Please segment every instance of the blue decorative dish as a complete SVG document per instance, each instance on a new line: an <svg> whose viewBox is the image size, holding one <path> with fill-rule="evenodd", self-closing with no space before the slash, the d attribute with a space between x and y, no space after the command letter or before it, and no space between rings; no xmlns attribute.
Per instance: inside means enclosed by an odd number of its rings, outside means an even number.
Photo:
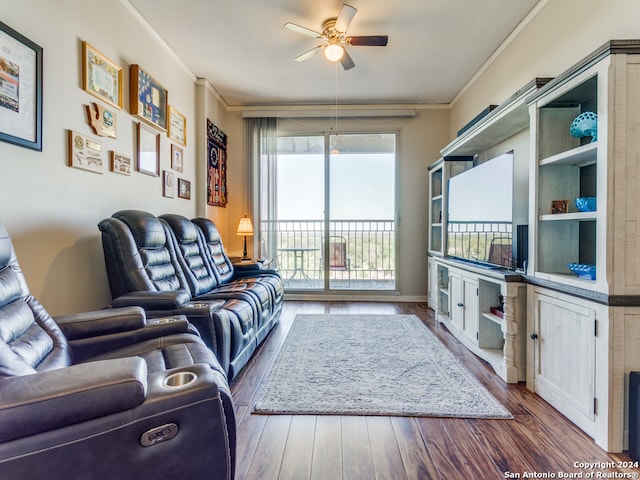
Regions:
<svg viewBox="0 0 640 480"><path fill-rule="evenodd" d="M583 264L573 263L569 263L571 264L567 264L568 268L581 279L595 280L596 276L596 269L595 265Z"/></svg>
<svg viewBox="0 0 640 480"><path fill-rule="evenodd" d="M576 117L573 121L570 127L570 131L571 135L578 138L585 137L592 137L592 142L597 141L597 114L593 112L584 112Z"/></svg>
<svg viewBox="0 0 640 480"><path fill-rule="evenodd" d="M597 207L596 197L579 197L575 199L576 208L580 212L591 212L596 211Z"/></svg>

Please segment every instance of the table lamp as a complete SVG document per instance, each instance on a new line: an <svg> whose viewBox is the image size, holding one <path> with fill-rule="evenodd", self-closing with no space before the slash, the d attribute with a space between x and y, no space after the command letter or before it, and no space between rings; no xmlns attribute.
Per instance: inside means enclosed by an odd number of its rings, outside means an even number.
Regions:
<svg viewBox="0 0 640 480"><path fill-rule="evenodd" d="M237 236L244 236L244 247L242 260L249 260L249 257L247 255L247 243L246 236L253 236L254 232L252 222L250 218L246 215L240 219L237 229Z"/></svg>

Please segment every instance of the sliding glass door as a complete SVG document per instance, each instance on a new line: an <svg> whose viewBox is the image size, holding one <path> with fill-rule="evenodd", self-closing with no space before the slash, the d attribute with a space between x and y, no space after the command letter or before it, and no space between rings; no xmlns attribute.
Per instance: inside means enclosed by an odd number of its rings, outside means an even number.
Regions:
<svg viewBox="0 0 640 480"><path fill-rule="evenodd" d="M288 290L396 290L395 210L396 133L328 134L301 136L279 136L276 164L276 199L275 218L269 220L270 230L275 231L278 265Z"/></svg>
<svg viewBox="0 0 640 480"><path fill-rule="evenodd" d="M290 136L278 138L276 189L277 206L275 224L272 229L276 232L276 241L278 252L278 265L287 289L324 289L324 270L322 266L322 248L321 243L324 233L325 191L325 138L321 136Z"/></svg>
<svg viewBox="0 0 640 480"><path fill-rule="evenodd" d="M328 199L328 221L326 253L328 261L325 265L330 289L385 290L395 290L395 194L396 134L341 134L330 136Z"/></svg>

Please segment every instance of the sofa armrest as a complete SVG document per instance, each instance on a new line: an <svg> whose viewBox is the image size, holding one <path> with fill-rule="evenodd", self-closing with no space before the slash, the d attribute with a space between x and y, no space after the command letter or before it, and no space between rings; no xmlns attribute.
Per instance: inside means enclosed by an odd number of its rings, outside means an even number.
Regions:
<svg viewBox="0 0 640 480"><path fill-rule="evenodd" d="M70 341L85 338L106 335L140 329L146 325L146 316L144 310L140 307L122 307L69 315L57 316L53 318L62 330L66 338Z"/></svg>
<svg viewBox="0 0 640 480"><path fill-rule="evenodd" d="M137 357L126 358L87 363L30 375L3 378L0 393L0 442L4 442L100 417L136 407L145 401L147 390L147 368L144 360Z"/></svg>
<svg viewBox="0 0 640 480"><path fill-rule="evenodd" d="M280 273L276 270L272 269L260 268L237 268L234 264L234 270L232 280L236 279L240 279L250 277L259 277L265 275L272 276L276 276L280 277Z"/></svg>
<svg viewBox="0 0 640 480"><path fill-rule="evenodd" d="M78 362L91 360L101 355L123 348L149 340L174 335L186 333L199 336L198 330L192 326L184 315L173 315L173 316L154 319L147 319L145 325L134 330L120 331L114 333L90 337L76 338L69 341L69 345L73 352L74 359Z"/></svg>
<svg viewBox="0 0 640 480"><path fill-rule="evenodd" d="M113 300L112 307L139 306L147 310L174 310L188 303L191 299L190 294L184 290L179 290L175 291L135 291L121 296Z"/></svg>
<svg viewBox="0 0 640 480"><path fill-rule="evenodd" d="M262 266L261 262L256 261L254 262L245 262L247 263L240 262L236 263L232 263L235 272L236 271L256 271L261 270Z"/></svg>
<svg viewBox="0 0 640 480"><path fill-rule="evenodd" d="M204 400L219 397L221 391L230 397L226 376L222 372L214 370L208 364L196 363L188 366L150 373L148 379L147 401L136 410L136 417L146 417L156 414L160 411L166 411L183 407L188 396L188 403L193 403Z"/></svg>

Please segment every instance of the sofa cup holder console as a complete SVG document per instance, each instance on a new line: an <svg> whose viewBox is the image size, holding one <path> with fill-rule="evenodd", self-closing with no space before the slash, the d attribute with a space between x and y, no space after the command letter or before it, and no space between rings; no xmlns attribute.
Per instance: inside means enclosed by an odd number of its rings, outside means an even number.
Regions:
<svg viewBox="0 0 640 480"><path fill-rule="evenodd" d="M194 372L188 371L182 371L180 372L176 372L171 374L164 379L163 384L165 387L176 388L184 387L191 384L197 380L198 376Z"/></svg>
<svg viewBox="0 0 640 480"><path fill-rule="evenodd" d="M187 320L186 316L182 315L179 316L165 317L156 318L148 320L148 323L154 325L162 324L166 324L181 321L185 321Z"/></svg>

